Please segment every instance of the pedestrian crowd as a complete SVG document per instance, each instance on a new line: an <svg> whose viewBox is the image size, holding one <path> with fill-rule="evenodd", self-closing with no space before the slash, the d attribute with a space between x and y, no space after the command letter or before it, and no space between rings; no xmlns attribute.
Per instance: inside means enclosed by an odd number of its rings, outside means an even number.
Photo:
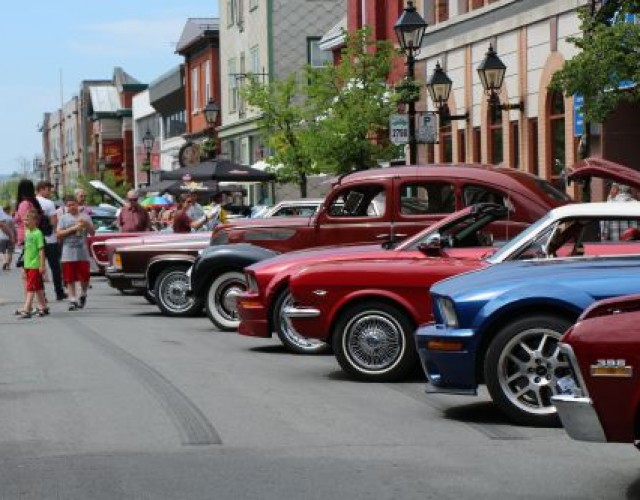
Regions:
<svg viewBox="0 0 640 500"><path fill-rule="evenodd" d="M85 191L77 188L72 195L65 196L63 205L57 208L52 199L53 185L47 181L40 181L34 185L30 179L21 179L18 185L14 213L9 206L0 207L0 253L3 271L10 271L16 249L21 250L14 266L21 268L24 290L24 305L14 313L21 318L48 315L50 311L44 287L45 282L51 281L58 301L68 300L68 311L85 308L90 281L90 257L87 240L96 230L91 218L93 210L87 205ZM135 189L127 192L126 203L117 213L116 222L120 232L138 232L170 230L174 232L189 232L197 230L211 230L217 223L227 223L227 212L222 206L223 196L220 192L214 197L211 209L207 211L199 204L195 193L182 194L175 207L145 208L140 204L139 195ZM48 265L50 276L46 271Z"/></svg>

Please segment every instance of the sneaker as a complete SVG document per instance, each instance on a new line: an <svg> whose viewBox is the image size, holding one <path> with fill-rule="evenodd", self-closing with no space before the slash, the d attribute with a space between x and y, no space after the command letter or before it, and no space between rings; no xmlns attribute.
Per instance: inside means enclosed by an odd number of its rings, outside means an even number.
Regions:
<svg viewBox="0 0 640 500"><path fill-rule="evenodd" d="M84 295L80 297L78 307L80 308L84 308L86 303L86 299L87 299L86 295Z"/></svg>
<svg viewBox="0 0 640 500"><path fill-rule="evenodd" d="M68 308L69 311L74 311L78 309L78 304L75 302L70 302Z"/></svg>

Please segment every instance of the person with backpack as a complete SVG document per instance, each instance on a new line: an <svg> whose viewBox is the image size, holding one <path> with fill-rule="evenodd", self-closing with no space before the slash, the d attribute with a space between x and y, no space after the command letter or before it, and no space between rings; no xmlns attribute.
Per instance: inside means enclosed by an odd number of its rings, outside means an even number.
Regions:
<svg viewBox="0 0 640 500"><path fill-rule="evenodd" d="M57 227L58 219L57 210L54 203L51 199L53 185L50 181L43 180L36 184L37 199L43 211L43 216L40 222L39 227L45 239L45 254L51 273L52 280L55 290L56 298L59 302L67 297L63 287L61 271L61 252L55 229Z"/></svg>

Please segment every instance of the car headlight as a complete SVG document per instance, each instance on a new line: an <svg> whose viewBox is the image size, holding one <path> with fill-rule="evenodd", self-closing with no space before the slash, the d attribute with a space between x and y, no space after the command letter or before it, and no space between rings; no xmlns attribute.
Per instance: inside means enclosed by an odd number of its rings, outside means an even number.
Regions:
<svg viewBox="0 0 640 500"><path fill-rule="evenodd" d="M256 293L259 291L258 283L256 278L254 274L246 271L245 276L247 284L247 291L251 292Z"/></svg>
<svg viewBox="0 0 640 500"><path fill-rule="evenodd" d="M122 270L122 258L120 253L119 252L115 252L112 259L112 267L118 270Z"/></svg>
<svg viewBox="0 0 640 500"><path fill-rule="evenodd" d="M448 327L457 328L458 326L458 320L453 301L447 297L439 297L437 300L438 309L443 320L445 325Z"/></svg>

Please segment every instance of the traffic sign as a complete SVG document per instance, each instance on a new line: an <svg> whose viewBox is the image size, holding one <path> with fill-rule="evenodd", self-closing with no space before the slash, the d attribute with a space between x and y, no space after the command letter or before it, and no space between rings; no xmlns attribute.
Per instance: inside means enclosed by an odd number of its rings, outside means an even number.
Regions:
<svg viewBox="0 0 640 500"><path fill-rule="evenodd" d="M422 113L419 113L418 118L417 141L423 144L433 144L437 143L438 137L438 114L435 112L426 112Z"/></svg>
<svg viewBox="0 0 640 500"><path fill-rule="evenodd" d="M398 145L407 144L409 140L409 119L407 114L394 114L390 116L390 139L393 144Z"/></svg>

